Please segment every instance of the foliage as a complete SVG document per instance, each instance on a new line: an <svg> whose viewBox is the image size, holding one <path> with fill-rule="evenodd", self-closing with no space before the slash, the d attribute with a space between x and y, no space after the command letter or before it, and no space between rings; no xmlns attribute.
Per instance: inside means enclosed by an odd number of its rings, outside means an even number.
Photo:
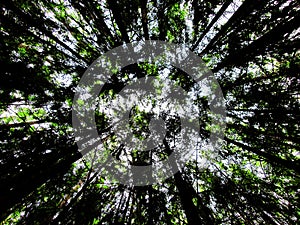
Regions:
<svg viewBox="0 0 300 225"><path fill-rule="evenodd" d="M10 0L0 2L0 63L1 67L0 80L0 217L4 224L232 224L296 224L300 217L299 195L300 151L299 135L300 105L299 5L298 1L282 0L259 1L247 0L242 1L204 0L132 0L120 1L36 0ZM183 170L159 185L133 187L109 183L105 176L89 169L89 164L82 160L74 139L71 115L74 90L86 69L98 56L123 43L149 39L183 43L203 59L213 71L219 82L226 99L227 115L227 127L222 149L218 149L218 158L210 160L207 170L200 169L197 164L201 157L201 149L197 149L199 155L188 163ZM154 76L166 69L160 65L141 63L116 71L99 97L103 99L113 98L129 80L148 75ZM104 140L111 139L105 146L111 148L112 155L120 157L124 149L113 142L112 128L104 114L96 112L97 130ZM180 70L169 68L171 79L186 88L192 83ZM149 118L137 109L130 125L144 128L149 124ZM165 117L169 130L167 139L178 132L178 117ZM207 138L211 129L209 115L203 114L200 119L203 123L200 137ZM165 145L159 150L160 158L166 157L177 147ZM202 106L207 108L207 99L198 99ZM144 156L133 163L143 163L148 156ZM136 131L138 137L142 134ZM145 128L143 135L148 132Z"/></svg>

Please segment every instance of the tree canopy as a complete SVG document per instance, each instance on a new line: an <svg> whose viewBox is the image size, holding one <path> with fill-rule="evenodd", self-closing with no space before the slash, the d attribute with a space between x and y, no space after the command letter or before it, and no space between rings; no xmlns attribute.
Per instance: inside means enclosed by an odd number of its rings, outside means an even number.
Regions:
<svg viewBox="0 0 300 225"><path fill-rule="evenodd" d="M300 217L300 132L300 110L299 41L300 5L296 0L141 0L108 1L92 0L87 1L71 0L8 0L0 2L0 65L0 212L1 224L205 224L298 224ZM72 102L77 85L86 70L100 55L123 44L147 40L159 40L184 45L201 58L213 72L221 87L226 105L226 123L225 136L216 158L203 155L201 147L195 147L196 155L177 173L160 184L139 187L112 183L102 174L91 170L89 163L83 160L76 144L72 122ZM161 74L167 67L149 63L133 64L115 72L102 91L103 100L116 97L130 79ZM117 158L125 154L124 146L115 144L113 128L105 114L95 111L98 132L106 148ZM168 157L178 146L170 144L169 139L180 132L179 117L166 115L162 118L167 126L167 134L161 149L156 149L159 160ZM131 126L139 128L135 130L137 137L148 133L149 117L137 107L132 110ZM192 82L181 69L168 67L168 76L185 90L189 89ZM199 115L201 138L206 140L212 131L209 113ZM132 156L132 163L138 165L145 163L150 156L126 152ZM204 112L208 110L207 99L203 97L197 100ZM198 166L201 157L207 157L208 164L205 169Z"/></svg>

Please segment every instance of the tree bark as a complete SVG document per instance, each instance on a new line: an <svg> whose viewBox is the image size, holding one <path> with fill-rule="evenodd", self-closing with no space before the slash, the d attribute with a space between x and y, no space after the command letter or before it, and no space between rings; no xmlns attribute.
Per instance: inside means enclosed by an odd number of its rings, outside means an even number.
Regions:
<svg viewBox="0 0 300 225"><path fill-rule="evenodd" d="M215 72L225 67L240 66L247 62L251 60L256 56L262 54L272 46L269 45L275 44L283 38L285 34L292 32L300 26L300 14L298 13L294 18L285 23L280 24L275 27L264 35L255 41L254 41L249 45L243 48L239 51L234 52L221 61L213 70Z"/></svg>
<svg viewBox="0 0 300 225"><path fill-rule="evenodd" d="M231 4L232 0L229 0L227 1L223 4L221 8L209 24L205 29L199 38L193 46L192 45L191 51L194 51L205 36L210 30L212 27L218 20L223 14L230 4Z"/></svg>
<svg viewBox="0 0 300 225"><path fill-rule="evenodd" d="M142 23L143 29L145 40L149 40L149 33L148 26L147 9L147 0L140 0L141 7L142 19Z"/></svg>
<svg viewBox="0 0 300 225"><path fill-rule="evenodd" d="M293 170L297 173L300 174L300 160L294 161L289 161L270 154L271 153L265 152L260 150L244 144L225 137L224 139L228 142L233 144L246 150L254 153L266 159L268 162L276 167L278 164L286 168Z"/></svg>
<svg viewBox="0 0 300 225"><path fill-rule="evenodd" d="M236 24L243 18L247 17L252 11L255 7L263 7L264 4L268 3L266 2L268 1L256 0L245 0L243 3L237 10L230 18L225 25L223 25L221 29L213 38L205 48L200 54L201 55L207 54L210 49L225 35L229 28L233 27Z"/></svg>

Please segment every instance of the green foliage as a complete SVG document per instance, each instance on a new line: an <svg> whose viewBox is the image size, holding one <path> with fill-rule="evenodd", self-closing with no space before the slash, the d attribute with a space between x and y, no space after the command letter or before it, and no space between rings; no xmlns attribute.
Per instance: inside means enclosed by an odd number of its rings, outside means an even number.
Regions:
<svg viewBox="0 0 300 225"><path fill-rule="evenodd" d="M299 2L284 0L259 1L247 0L243 1L203 0L180 1L176 0L158 1L154 0L102 1L51 0L23 1L1 1L0 26L0 135L0 217L4 224L296 224L300 219L299 190L300 157L299 128L300 85L299 74L300 61L298 29L299 25ZM105 175L91 169L92 165L82 160L76 144L72 124L72 100L79 81L87 67L103 53L126 42L133 42L147 39L160 40L184 44L198 54L213 71L219 82L226 100L227 124L223 146L217 149L217 157L211 157L212 153L204 153L210 147L206 140L212 132L218 131L220 126L212 126L207 97L196 98L195 103L199 108L200 137L204 140L202 147L194 146L197 153L181 171L161 184L142 187L126 186L111 182ZM120 161L127 157L130 165L147 165L167 158L178 146L170 144L180 132L180 118L166 114L162 116L168 130L163 143L154 150L144 152L121 145L104 109L95 110L95 119L99 136L103 142L104 159L110 154ZM120 71L111 62L110 69L113 75L102 89L98 100L108 104L132 80L164 73L179 86L188 92L195 82L181 70L157 63L144 62L128 66ZM144 140L149 134L150 115L136 106L132 110L129 124L136 137ZM156 94L162 94L163 82L157 78ZM204 158L208 160L206 169L201 169L198 163ZM78 100L80 106L84 106L84 100ZM156 101L152 99L150 104L155 105Z"/></svg>

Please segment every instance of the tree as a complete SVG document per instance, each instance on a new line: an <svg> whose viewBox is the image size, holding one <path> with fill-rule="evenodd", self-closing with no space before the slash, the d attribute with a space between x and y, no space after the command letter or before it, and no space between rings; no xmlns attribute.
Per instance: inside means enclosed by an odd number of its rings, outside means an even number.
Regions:
<svg viewBox="0 0 300 225"><path fill-rule="evenodd" d="M12 0L1 2L0 25L1 66L0 99L0 145L1 149L0 164L0 217L4 224L208 224L295 224L299 219L299 174L300 170L299 115L300 96L299 91L299 2L287 0L271 1L173 0L162 1L158 0L104 1L53 0L21 1ZM206 170L199 167L203 149L197 148L196 155L182 170L160 184L138 187L110 183L107 177L90 169L90 164L82 159L76 144L72 126L72 102L77 84L88 66L103 53L123 44L142 40L159 40L184 44L203 59L212 70L217 78L226 100L227 124L222 148L218 150L218 157L210 160ZM95 112L99 136L108 150L116 159L129 154L133 165L143 165L151 162L155 153L160 160L166 158L179 146L171 145L171 141L180 131L180 121L177 116L163 115L168 130L162 146L158 149L142 154L132 151L124 146L115 144L113 128L106 115L100 112ZM179 69L147 63L140 63L128 66L114 73L99 96L104 99L116 97L130 79L157 75L168 68L169 78L187 90L193 82ZM143 139L149 132L150 116L137 107L132 110L131 126L136 128L135 135ZM199 116L201 138L207 139L212 130L210 116L204 111L208 109L207 99L201 97L198 102L204 113Z"/></svg>

